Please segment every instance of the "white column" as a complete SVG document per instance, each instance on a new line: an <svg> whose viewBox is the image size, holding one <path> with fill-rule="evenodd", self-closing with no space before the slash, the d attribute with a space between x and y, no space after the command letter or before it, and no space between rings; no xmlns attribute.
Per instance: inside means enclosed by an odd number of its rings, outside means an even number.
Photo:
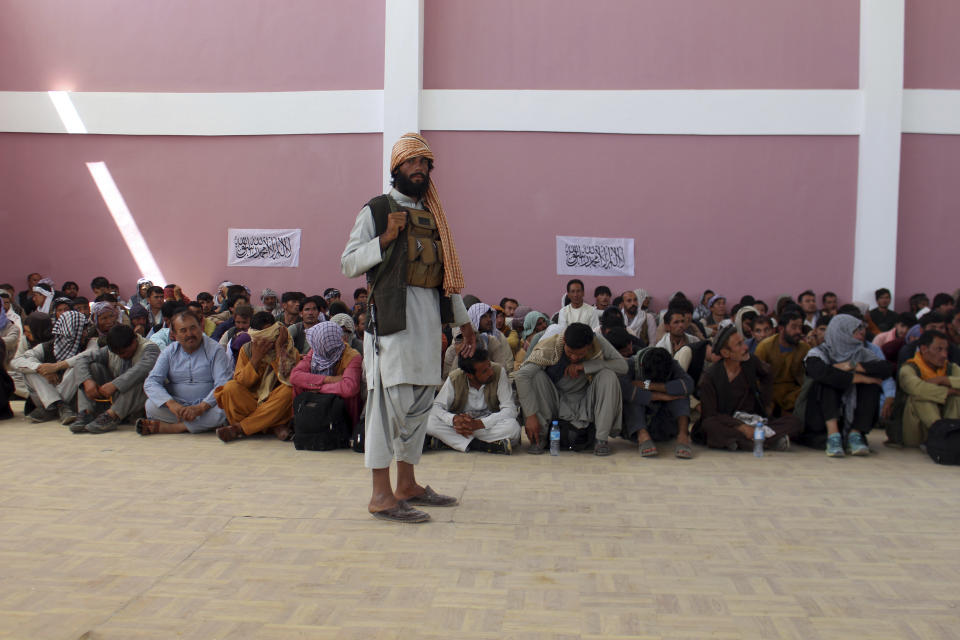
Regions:
<svg viewBox="0 0 960 640"><path fill-rule="evenodd" d="M390 182L390 157L392 146L402 134L413 131L419 133L420 121L420 105L422 85L423 35L424 0L385 0L385 52L383 106L383 175L385 188Z"/></svg>
<svg viewBox="0 0 960 640"><path fill-rule="evenodd" d="M863 98L863 126L859 141L859 166L852 299L873 303L876 288L886 287L893 291L895 285L903 100L905 0L860 0L860 86Z"/></svg>

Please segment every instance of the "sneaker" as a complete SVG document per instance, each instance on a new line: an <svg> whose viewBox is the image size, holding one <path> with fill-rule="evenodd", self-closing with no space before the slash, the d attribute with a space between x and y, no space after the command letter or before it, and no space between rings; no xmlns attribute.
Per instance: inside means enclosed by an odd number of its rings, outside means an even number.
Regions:
<svg viewBox="0 0 960 640"><path fill-rule="evenodd" d="M844 457L844 453L842 437L839 433L828 435L826 447L826 455L829 457Z"/></svg>
<svg viewBox="0 0 960 640"><path fill-rule="evenodd" d="M58 410L58 413L61 425L67 426L72 424L78 417L75 411L64 403L60 403Z"/></svg>
<svg viewBox="0 0 960 640"><path fill-rule="evenodd" d="M871 453L868 447L862 434L853 430L848 436L847 443L850 455L857 456L867 456Z"/></svg>
<svg viewBox="0 0 960 640"><path fill-rule="evenodd" d="M495 449L491 453L496 453L506 455L512 455L513 449L512 442L508 439L502 439L490 444L492 444Z"/></svg>
<svg viewBox="0 0 960 640"><path fill-rule="evenodd" d="M87 425L91 423L95 418L94 414L88 411L82 411L77 418L69 427L70 431L73 433L87 433Z"/></svg>
<svg viewBox="0 0 960 640"><path fill-rule="evenodd" d="M105 433L111 431L117 430L121 420L107 412L104 412L98 416L86 426L86 430L91 433L98 434Z"/></svg>
<svg viewBox="0 0 960 640"><path fill-rule="evenodd" d="M28 419L31 423L41 423L51 421L57 419L59 415L57 408L53 407L46 409L42 407L37 407L27 415Z"/></svg>
<svg viewBox="0 0 960 640"><path fill-rule="evenodd" d="M527 454L537 455L541 455L545 452L544 442L542 438L541 441L537 443L531 443L527 449Z"/></svg>
<svg viewBox="0 0 960 640"><path fill-rule="evenodd" d="M599 456L609 456L612 452L608 443L606 440L600 440L598 439L595 444L594 455Z"/></svg>

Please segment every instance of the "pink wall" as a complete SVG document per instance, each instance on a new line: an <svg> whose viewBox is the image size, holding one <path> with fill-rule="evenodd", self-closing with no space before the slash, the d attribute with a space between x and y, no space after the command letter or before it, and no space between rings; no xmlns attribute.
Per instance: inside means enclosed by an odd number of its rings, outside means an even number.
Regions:
<svg viewBox="0 0 960 640"><path fill-rule="evenodd" d="M157 91L180 92L317 90L324 89L378 89L383 87L384 31L383 0L282 0L165 0L158 2L119 0L85 0L76 3L57 0L0 0L2 11L0 29L0 90L41 91L54 89L84 91Z"/></svg>
<svg viewBox="0 0 960 640"><path fill-rule="evenodd" d="M748 292L772 304L780 293L833 289L843 298L851 294L858 144L855 137L715 137L513 133L425 132L437 157L436 178L463 260L468 292L490 301L509 295L551 313L557 309L568 277L555 275L555 235L636 237L636 278L583 278L591 295L595 285L606 284L615 290L643 287L651 291L657 308L678 288L693 297L708 287L734 298Z"/></svg>
<svg viewBox="0 0 960 640"><path fill-rule="evenodd" d="M243 283L258 292L264 287L319 292L332 285L351 291L362 282L340 276L339 259L359 207L380 190L380 135L277 136L213 138L0 134L0 217L3 221L3 250L0 256L0 279L22 287L27 273L35 270L50 276L59 284L68 279L78 281L85 296L92 278L104 274L119 284L124 295L131 295L139 272L84 163L104 160L167 280L180 284L191 297L225 279ZM227 227L303 228L299 269L226 267Z"/></svg>
<svg viewBox="0 0 960 640"><path fill-rule="evenodd" d="M960 89L960 66L956 63L960 56L960 40L956 37L960 23L960 4L955 0L913 0L906 3L904 86L909 89Z"/></svg>
<svg viewBox="0 0 960 640"><path fill-rule="evenodd" d="M907 300L911 294L922 291L932 298L938 292L952 292L960 286L960 278L955 267L958 225L957 211L960 200L960 183L956 180L960 172L960 135L903 135L897 255L897 308L907 308Z"/></svg>
<svg viewBox="0 0 960 640"><path fill-rule="evenodd" d="M798 89L854 89L858 87L859 5L858 0L805 0L801 2L772 2L768 0L596 0L586 3L581 0L425 0L424 87L428 89Z"/></svg>

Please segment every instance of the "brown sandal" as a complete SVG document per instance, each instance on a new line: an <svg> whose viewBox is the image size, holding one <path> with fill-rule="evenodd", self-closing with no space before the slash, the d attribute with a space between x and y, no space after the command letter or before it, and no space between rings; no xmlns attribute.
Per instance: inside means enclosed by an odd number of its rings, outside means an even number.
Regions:
<svg viewBox="0 0 960 640"><path fill-rule="evenodd" d="M216 434L222 442L227 443L244 437L244 433L241 427L232 425L229 425L220 427L216 430Z"/></svg>
<svg viewBox="0 0 960 640"><path fill-rule="evenodd" d="M426 512L413 508L407 503L401 500L394 507L370 513L375 518L389 521L405 523L420 523L429 522L431 518Z"/></svg>

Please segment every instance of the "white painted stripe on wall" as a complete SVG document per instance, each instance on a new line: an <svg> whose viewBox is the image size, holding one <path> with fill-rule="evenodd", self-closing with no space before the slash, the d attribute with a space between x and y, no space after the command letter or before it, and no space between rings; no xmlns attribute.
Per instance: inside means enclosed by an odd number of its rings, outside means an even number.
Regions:
<svg viewBox="0 0 960 640"><path fill-rule="evenodd" d="M902 131L906 133L960 135L960 91L954 90L905 90L904 94Z"/></svg>
<svg viewBox="0 0 960 640"><path fill-rule="evenodd" d="M538 131L637 134L769 135L858 135L862 110L859 90L750 90L526 91L424 90L422 128L432 130Z"/></svg>
<svg viewBox="0 0 960 640"><path fill-rule="evenodd" d="M381 133L389 121L391 137L412 130L532 131L728 135L858 135L861 131L863 91L469 91L425 90L421 109L416 90L390 101L397 91L391 90L240 93L202 93L74 92L68 93L89 133L128 135L197 135L202 136L353 133ZM960 135L960 90L904 90L902 132ZM48 92L0 92L0 132L67 133Z"/></svg>
<svg viewBox="0 0 960 640"><path fill-rule="evenodd" d="M420 131L421 108L424 0L385 0L385 51L383 105L383 178L385 190L390 182L390 158L393 145L404 133Z"/></svg>
<svg viewBox="0 0 960 640"><path fill-rule="evenodd" d="M144 135L182 135L205 136L355 133L379 133L383 128L383 92L379 90L352 91L269 92L255 93L162 93L140 92L71 92L69 96L88 132L92 134ZM0 130L11 132L64 133L65 129L47 92L1 92L0 97Z"/></svg>
<svg viewBox="0 0 960 640"><path fill-rule="evenodd" d="M859 159L852 299L872 303L875 289L883 287L895 290L900 170L904 93L903 86L904 66L905 0L861 0L860 55L860 84L864 97L863 131L859 139Z"/></svg>

